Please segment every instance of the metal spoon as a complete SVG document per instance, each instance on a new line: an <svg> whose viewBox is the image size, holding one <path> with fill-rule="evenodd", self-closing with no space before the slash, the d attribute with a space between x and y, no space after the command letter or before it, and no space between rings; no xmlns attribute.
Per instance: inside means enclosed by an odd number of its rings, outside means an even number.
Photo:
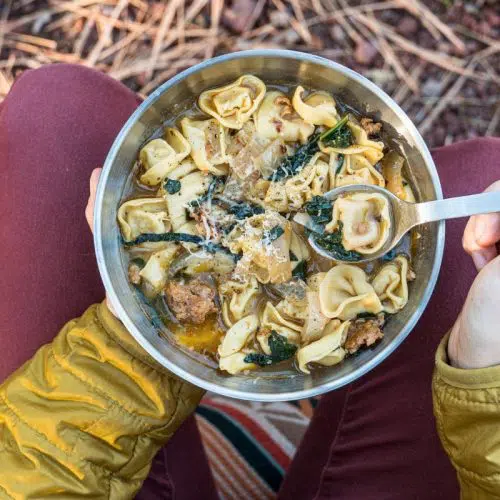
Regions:
<svg viewBox="0 0 500 500"><path fill-rule="evenodd" d="M362 263L377 259L392 250L399 243L403 236L415 226L435 221L457 218L500 211L500 192L491 192L454 198L418 203L411 203L403 201L387 190L378 186L360 185L350 185L331 190L322 196L335 202L336 198L343 194L358 192L379 193L385 196L389 202L391 221L391 231L385 243L380 250L372 254L362 254L362 258L355 263ZM295 222L303 225L314 232L320 234L324 233L324 228L314 223L308 215L303 213L298 213L294 218ZM335 261L343 262L317 244L314 234L310 234L308 241L316 252L325 257Z"/></svg>

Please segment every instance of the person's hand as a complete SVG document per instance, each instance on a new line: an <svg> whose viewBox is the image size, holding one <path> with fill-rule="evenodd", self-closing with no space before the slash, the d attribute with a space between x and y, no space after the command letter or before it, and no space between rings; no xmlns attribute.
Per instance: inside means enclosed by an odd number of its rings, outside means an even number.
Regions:
<svg viewBox="0 0 500 500"><path fill-rule="evenodd" d="M95 201L97 188L99 179L103 168L97 168L92 171L89 183L89 198L85 210L85 216L91 231L93 232L94 210ZM117 318L117 315L110 302L107 296L106 299L106 303L111 313Z"/></svg>
<svg viewBox="0 0 500 500"><path fill-rule="evenodd" d="M454 367L469 369L500 365L500 258L497 245L500 241L500 213L494 213L471 217L465 229L463 240L463 246L465 250L472 258L479 273L470 290L463 308L451 332L448 347L448 355L451 363ZM500 180L488 187L486 191L500 191Z"/></svg>

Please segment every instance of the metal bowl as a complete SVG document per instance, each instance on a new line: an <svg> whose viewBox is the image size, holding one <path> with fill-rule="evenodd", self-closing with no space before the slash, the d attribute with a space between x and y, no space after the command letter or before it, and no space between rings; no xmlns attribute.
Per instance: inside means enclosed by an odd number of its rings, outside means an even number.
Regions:
<svg viewBox="0 0 500 500"><path fill-rule="evenodd" d="M268 83L298 84L331 92L344 103L384 123L385 139L405 155L411 168L406 172L416 190L418 200L432 200L442 198L440 182L431 156L422 138L409 118L395 102L374 84L354 71L326 59L299 52L276 50L255 50L229 54L206 61L183 72L165 83L146 99L128 120L117 137L107 157L98 187L95 209L94 239L98 265L109 299L124 324L140 345L154 358L173 373L194 384L222 395L257 401L276 401L306 398L338 388L357 379L383 361L407 337L425 309L434 288L440 268L444 243L444 223L434 223L421 228L414 263L417 278L410 286L410 297L407 306L387 323L383 340L372 349L368 349L336 366L314 370L311 375L304 375L292 370L271 373L255 372L248 375L228 376L208 365L164 339L145 313L140 300L128 282L117 219L117 208L130 183L131 169L140 148L165 121L176 116L190 105L203 90L228 83L245 73L255 74Z"/></svg>

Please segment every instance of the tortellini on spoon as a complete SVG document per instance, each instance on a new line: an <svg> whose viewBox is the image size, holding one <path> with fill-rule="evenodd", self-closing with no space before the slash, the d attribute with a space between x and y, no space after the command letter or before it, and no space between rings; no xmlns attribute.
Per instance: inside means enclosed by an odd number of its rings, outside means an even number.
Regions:
<svg viewBox="0 0 500 500"><path fill-rule="evenodd" d="M266 90L266 86L262 80L255 76L251 75L243 75L234 82L222 87L205 91L200 95L198 103L202 111L214 117L224 126L233 129L241 129L245 122L249 120L258 107L264 97Z"/></svg>
<svg viewBox="0 0 500 500"><path fill-rule="evenodd" d="M379 193L364 193L360 192L338 197L334 203L332 221L326 226L325 230L330 233L342 227L342 244L346 250L368 255L376 252L383 247L390 236L391 228L391 216L389 202L385 196Z"/></svg>

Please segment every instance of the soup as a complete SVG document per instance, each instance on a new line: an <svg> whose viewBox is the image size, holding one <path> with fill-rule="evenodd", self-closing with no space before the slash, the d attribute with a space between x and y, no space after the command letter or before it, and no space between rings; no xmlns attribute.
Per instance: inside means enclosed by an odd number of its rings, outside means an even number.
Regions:
<svg viewBox="0 0 500 500"><path fill-rule="evenodd" d="M364 266L355 262L380 249L391 227L381 195L354 195L331 202L322 195L335 187L356 184L383 186L405 201L415 202L413 191L404 174L404 159L381 140L381 124L344 107L325 91L268 85L254 75L244 75L222 87L204 90L192 108L181 116L171 117L161 136L150 139L138 153L133 188L118 209L118 221L128 258L128 277L159 320L158 328L184 348L231 375L273 368L292 362L299 372L336 364L381 340L388 317L401 311L408 302L408 282L415 278L411 268L411 236L406 237L394 252ZM306 230L293 219L298 214L306 214L322 232L315 241L344 262L338 264L317 255L308 243Z"/></svg>

